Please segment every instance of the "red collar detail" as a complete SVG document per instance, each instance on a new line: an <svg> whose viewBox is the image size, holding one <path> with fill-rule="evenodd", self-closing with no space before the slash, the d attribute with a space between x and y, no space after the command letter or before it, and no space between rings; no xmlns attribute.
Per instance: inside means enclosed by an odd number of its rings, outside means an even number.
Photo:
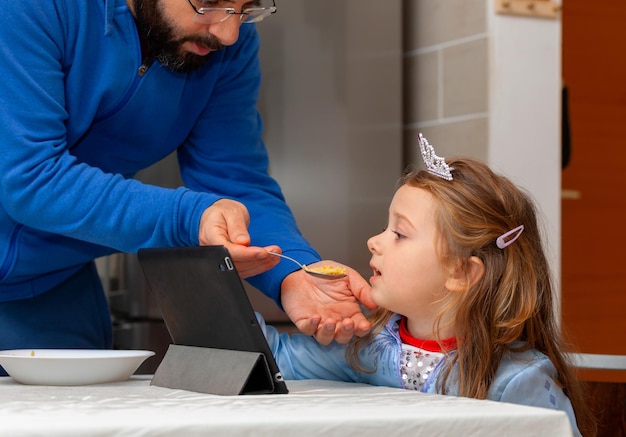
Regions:
<svg viewBox="0 0 626 437"><path fill-rule="evenodd" d="M457 345L456 338L452 337L447 339L441 340L441 345L435 340L431 340L417 339L410 334L407 328L407 321L406 317L402 317L399 323L399 333L401 341L406 344L431 352L444 352L456 349Z"/></svg>

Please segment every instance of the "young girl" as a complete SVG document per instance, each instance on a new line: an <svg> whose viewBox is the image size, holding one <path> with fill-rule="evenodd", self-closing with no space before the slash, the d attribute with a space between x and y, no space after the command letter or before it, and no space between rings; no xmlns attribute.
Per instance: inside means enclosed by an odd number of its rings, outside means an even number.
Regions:
<svg viewBox="0 0 626 437"><path fill-rule="evenodd" d="M452 395L494 400L561 410L568 414L575 435L593 436L595 429L574 376L561 351L548 263L542 247L535 209L529 197L507 179L492 172L485 164L469 159L446 160L437 156L421 134L419 140L427 171L409 171L403 178L390 205L388 226L383 232L369 239L368 247L372 255L371 297L380 307L369 316L374 328L368 336L355 339L348 346L335 343L325 347L309 336L279 334L271 327L265 327L268 340L285 379L325 379L360 382Z"/></svg>

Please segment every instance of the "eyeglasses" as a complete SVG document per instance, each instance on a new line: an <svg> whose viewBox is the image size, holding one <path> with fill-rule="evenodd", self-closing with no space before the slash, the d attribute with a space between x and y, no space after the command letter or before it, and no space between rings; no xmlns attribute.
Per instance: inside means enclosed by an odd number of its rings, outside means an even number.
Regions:
<svg viewBox="0 0 626 437"><path fill-rule="evenodd" d="M194 21L204 24L214 24L223 22L233 15L239 15L240 21L243 23L252 23L259 22L271 15L277 12L277 8L275 4L275 0L272 0L274 6L270 7L255 7L243 9L241 12L237 12L234 8L224 8L202 7L198 8L193 4L191 0L187 0L195 12Z"/></svg>

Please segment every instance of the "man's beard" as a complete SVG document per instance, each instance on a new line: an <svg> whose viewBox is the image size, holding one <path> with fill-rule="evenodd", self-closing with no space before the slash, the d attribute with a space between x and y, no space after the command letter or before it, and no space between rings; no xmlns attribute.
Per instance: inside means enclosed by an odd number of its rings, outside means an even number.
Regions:
<svg viewBox="0 0 626 437"><path fill-rule="evenodd" d="M213 35L201 36L189 36L177 39L175 28L164 16L160 7L161 0L133 0L138 30L146 45L147 55L154 58L173 71L186 73L194 71L204 66L209 59L210 55L202 56L181 50L184 42L194 42L214 51L225 48Z"/></svg>

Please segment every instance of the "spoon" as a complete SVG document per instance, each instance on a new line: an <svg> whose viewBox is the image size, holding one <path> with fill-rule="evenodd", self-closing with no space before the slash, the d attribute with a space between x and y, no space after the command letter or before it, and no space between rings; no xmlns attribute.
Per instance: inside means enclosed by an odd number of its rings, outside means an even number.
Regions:
<svg viewBox="0 0 626 437"><path fill-rule="evenodd" d="M342 278L346 276L345 269L336 267L329 266L325 266L318 268L310 268L303 264L288 256L270 251L269 253L276 256L289 260L296 264L303 270L307 273L314 276L326 279L337 279Z"/></svg>

